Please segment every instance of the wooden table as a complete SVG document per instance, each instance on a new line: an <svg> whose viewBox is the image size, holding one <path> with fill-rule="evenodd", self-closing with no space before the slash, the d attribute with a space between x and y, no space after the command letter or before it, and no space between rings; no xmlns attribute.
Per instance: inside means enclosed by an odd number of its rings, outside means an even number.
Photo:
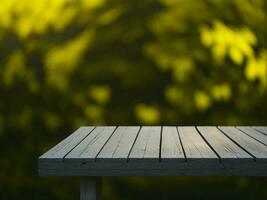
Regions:
<svg viewBox="0 0 267 200"><path fill-rule="evenodd" d="M223 176L227 175L242 176L267 176L267 127L226 127L222 126L216 127L193 126L189 127L179 126L141 126L100 126L96 127L82 127L41 156L39 158L39 174L42 176L81 176L81 200L98 199L101 197L101 177L104 176L214 176Z"/></svg>

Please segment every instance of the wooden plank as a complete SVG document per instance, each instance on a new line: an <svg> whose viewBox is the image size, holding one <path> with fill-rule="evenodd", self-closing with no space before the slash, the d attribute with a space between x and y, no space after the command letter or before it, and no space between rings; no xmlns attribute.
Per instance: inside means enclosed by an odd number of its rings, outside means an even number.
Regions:
<svg viewBox="0 0 267 200"><path fill-rule="evenodd" d="M216 127L204 126L198 126L197 128L200 132L201 134L210 145L217 153L220 157L222 161L240 162L240 158L243 161L247 160L248 161L253 161L253 157L246 152L234 143L228 138L218 129Z"/></svg>
<svg viewBox="0 0 267 200"><path fill-rule="evenodd" d="M267 136L267 127L265 126L253 126L253 128L265 135Z"/></svg>
<svg viewBox="0 0 267 200"><path fill-rule="evenodd" d="M115 126L100 126L96 128L77 146L65 157L64 161L69 162L91 162L95 160L95 158L99 152L105 144L116 128Z"/></svg>
<svg viewBox="0 0 267 200"><path fill-rule="evenodd" d="M159 161L160 141L161 129L162 128L158 126L150 127L143 126L141 129L135 143L129 156L129 161L142 162L154 162Z"/></svg>
<svg viewBox="0 0 267 200"><path fill-rule="evenodd" d="M124 137L122 133L114 127L96 127L93 131L85 132L82 139L79 140L79 133L70 140L60 147L54 147L50 150L52 153L39 158L39 174L43 176L168 176L187 176L214 175L263 176L267 176L267 146L259 142L247 134L233 127L227 127L221 134L228 138L228 143L222 136L218 136L217 132L207 136L208 133L201 133L205 131L200 129L198 130L194 127L178 127L178 138L187 157L187 162L163 162L165 157L171 160L176 160L177 151L174 150L175 145L180 145L177 142L177 137L173 128L163 127L143 127L134 139L130 139L132 145L128 158L130 162L113 162L112 159L115 160L121 156L116 156L109 161L105 162L94 162L101 154L110 155L107 149L114 150L114 155L120 155L124 158L126 153L123 152L124 147L118 146L117 150L113 147L108 147L110 142L115 144L117 140L126 145L127 142L122 142L129 137ZM236 157L234 162L219 162L218 155L224 155L227 160L228 150L233 153L233 149L229 150L228 145L232 147L231 141L250 155L256 158L256 162L239 162L245 159L242 154ZM69 145L73 148L66 148L69 150L62 153L58 162L55 155L60 152ZM227 150L219 149L226 146ZM159 162L159 158L162 158L162 162ZM170 147L168 150L168 143Z"/></svg>
<svg viewBox="0 0 267 200"><path fill-rule="evenodd" d="M168 126L164 126L162 130L162 135L161 154L161 161L164 162L170 162L185 161L185 159L182 147L180 141L179 136L177 130L177 128L173 126L172 127Z"/></svg>
<svg viewBox="0 0 267 200"><path fill-rule="evenodd" d="M230 127L220 126L219 129L223 131L226 135L238 144L244 149L255 157L256 161L265 160L266 162L267 154L267 146L264 145L245 134L236 128L232 127Z"/></svg>
<svg viewBox="0 0 267 200"><path fill-rule="evenodd" d="M267 136L250 127L238 126L237 128L245 133L251 137L266 145L267 145Z"/></svg>
<svg viewBox="0 0 267 200"><path fill-rule="evenodd" d="M48 151L41 156L40 156L39 160L50 159L56 160L58 161L62 161L62 160L67 153L68 153L82 141L85 137L89 135L89 134L94 128L95 127L91 127L87 126L89 127L81 127L78 129L72 134L56 145Z"/></svg>
<svg viewBox="0 0 267 200"><path fill-rule="evenodd" d="M231 175L240 176L267 176L267 162L178 162L147 162L142 163L138 162L112 163L108 164L95 162L84 165L81 163L67 163L63 162L61 168L54 168L56 167L48 168L43 168L39 169L39 175L44 176L227 176Z"/></svg>
<svg viewBox="0 0 267 200"><path fill-rule="evenodd" d="M134 142L140 128L139 126L121 126L116 129L116 130L112 136L104 147L101 151L97 157L96 161L105 162L127 161L127 158L130 152L130 150Z"/></svg>
<svg viewBox="0 0 267 200"><path fill-rule="evenodd" d="M213 161L211 162L217 161L218 163L219 159L218 157L202 138L197 131L195 127L178 127L178 131L181 139L182 145L184 149L187 162L188 161L202 161L206 162L208 160Z"/></svg>

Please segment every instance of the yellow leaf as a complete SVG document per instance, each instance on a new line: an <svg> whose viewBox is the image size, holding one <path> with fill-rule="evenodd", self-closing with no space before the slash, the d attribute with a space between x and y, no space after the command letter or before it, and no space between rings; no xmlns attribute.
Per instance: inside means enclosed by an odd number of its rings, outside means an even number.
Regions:
<svg viewBox="0 0 267 200"><path fill-rule="evenodd" d="M234 47L231 47L229 51L229 55L232 60L235 64L241 65L243 61L243 57L244 58L240 50Z"/></svg>
<svg viewBox="0 0 267 200"><path fill-rule="evenodd" d="M136 106L135 111L137 117L142 123L152 125L152 124L156 124L160 119L160 114L157 108L152 106L148 106L144 104L140 104Z"/></svg>
<svg viewBox="0 0 267 200"><path fill-rule="evenodd" d="M210 107L211 103L210 97L205 93L201 91L197 91L194 96L194 98L195 104L198 110L203 111L207 110Z"/></svg>
<svg viewBox="0 0 267 200"><path fill-rule="evenodd" d="M225 101L230 99L231 95L231 89L229 84L225 83L217 85L215 85L211 87L211 93L214 99L219 101L221 100L225 100Z"/></svg>
<svg viewBox="0 0 267 200"><path fill-rule="evenodd" d="M93 86L89 88L88 92L90 97L94 99L94 100L100 104L106 104L109 100L111 95L111 91L109 87L107 86Z"/></svg>
<svg viewBox="0 0 267 200"><path fill-rule="evenodd" d="M255 57L250 58L246 66L245 70L245 74L248 80L253 81L257 79L261 82L261 83L265 88L267 85L267 54L263 52L259 58L253 58Z"/></svg>

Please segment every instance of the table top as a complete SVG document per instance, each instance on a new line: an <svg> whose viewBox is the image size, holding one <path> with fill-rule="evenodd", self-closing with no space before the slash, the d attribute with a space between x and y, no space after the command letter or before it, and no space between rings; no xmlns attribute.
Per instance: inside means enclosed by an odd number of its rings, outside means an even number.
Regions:
<svg viewBox="0 0 267 200"><path fill-rule="evenodd" d="M43 176L190 176L219 175L267 176L267 127L260 126L175 126L89 126L85 127L81 127L68 137L39 157L39 174Z"/></svg>

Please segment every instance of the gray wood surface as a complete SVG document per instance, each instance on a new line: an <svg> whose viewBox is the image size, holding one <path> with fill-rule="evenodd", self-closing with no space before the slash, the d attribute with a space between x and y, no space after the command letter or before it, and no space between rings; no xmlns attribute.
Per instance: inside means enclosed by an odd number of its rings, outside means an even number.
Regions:
<svg viewBox="0 0 267 200"><path fill-rule="evenodd" d="M254 129L262 133L267 136L267 127L265 126L266 127L260 126L257 127L253 126Z"/></svg>
<svg viewBox="0 0 267 200"><path fill-rule="evenodd" d="M267 145L267 136L250 127L238 126L237 128L253 138L262 143L266 145Z"/></svg>
<svg viewBox="0 0 267 200"><path fill-rule="evenodd" d="M178 127L178 131L181 138L182 144L185 152L186 160L189 161L200 161L207 162L207 160L215 161L219 161L218 157L212 150L208 145L202 138L197 131L195 127Z"/></svg>
<svg viewBox="0 0 267 200"><path fill-rule="evenodd" d="M135 143L129 156L129 161L146 162L154 162L159 161L160 143L160 141L161 127L157 126L151 127L144 127L146 126L142 127Z"/></svg>
<svg viewBox="0 0 267 200"><path fill-rule="evenodd" d="M267 176L267 162L212 162L214 163L208 162L161 162L155 163L152 162L148 163L134 163L138 165L133 165L133 163L126 163L125 165L114 166L106 163L104 167L103 164L95 166L93 165L82 165L72 164L72 165L64 163L63 166L57 168L54 166L50 165L50 167L44 168L39 168L39 175L44 176Z"/></svg>
<svg viewBox="0 0 267 200"><path fill-rule="evenodd" d="M198 126L197 128L205 139L212 147L217 153L220 157L222 161L227 160L232 161L236 161L240 162L240 159L244 160L245 159L252 161L253 161L253 157L247 153L228 138L217 128L215 127L210 127Z"/></svg>
<svg viewBox="0 0 267 200"><path fill-rule="evenodd" d="M64 159L66 162L75 160L81 162L87 162L94 161L96 156L105 144L114 131L116 127L114 126L108 126L104 127L98 127L93 130L80 144L76 146L76 148L71 151Z"/></svg>
<svg viewBox="0 0 267 200"><path fill-rule="evenodd" d="M94 128L95 127L80 127L80 128L75 131L75 132L59 143L52 148L40 157L39 159L51 159L61 161L67 153L68 153L82 141Z"/></svg>
<svg viewBox="0 0 267 200"><path fill-rule="evenodd" d="M185 158L184 153L182 147L177 129L178 128L173 126L171 127L166 126L162 128L162 135L161 154L161 161L164 162L168 162L185 161Z"/></svg>
<svg viewBox="0 0 267 200"><path fill-rule="evenodd" d="M255 157L256 161L259 160L257 161L263 160L261 161L266 161L267 155L267 146L264 145L247 135L236 128L234 127L225 127L221 126L223 127L219 127L227 136L233 140L238 144L244 149L248 152Z"/></svg>
<svg viewBox="0 0 267 200"><path fill-rule="evenodd" d="M148 126L100 126L96 127L82 127L39 157L39 174L43 176L169 176L173 175L186 176L227 175L250 176L267 176L267 153L266 136L263 131L265 131L267 127L207 127L157 126L148 127Z"/></svg>
<svg viewBox="0 0 267 200"><path fill-rule="evenodd" d="M120 126L114 133L97 157L96 161L103 162L111 162L126 161L130 152L132 146L137 136L138 132L140 128L139 126Z"/></svg>

